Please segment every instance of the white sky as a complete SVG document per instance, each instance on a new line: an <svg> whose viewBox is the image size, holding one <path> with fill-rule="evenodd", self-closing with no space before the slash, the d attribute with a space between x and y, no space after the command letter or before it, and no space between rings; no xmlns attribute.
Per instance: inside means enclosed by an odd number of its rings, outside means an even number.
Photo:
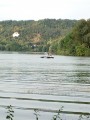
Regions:
<svg viewBox="0 0 90 120"><path fill-rule="evenodd" d="M55 19L61 19L59 18L64 19L86 19L90 18L90 0L0 0L0 21L5 20L36 20L48 18Z"/></svg>

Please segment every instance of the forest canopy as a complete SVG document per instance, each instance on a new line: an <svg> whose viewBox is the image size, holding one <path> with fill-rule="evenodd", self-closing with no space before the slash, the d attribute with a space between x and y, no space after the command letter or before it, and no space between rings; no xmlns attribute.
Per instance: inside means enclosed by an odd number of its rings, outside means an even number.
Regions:
<svg viewBox="0 0 90 120"><path fill-rule="evenodd" d="M59 54L69 55L82 56L90 56L90 19L87 20L87 21L83 19L81 20L79 20L72 29L70 33L63 38L62 40L58 40L59 42L55 45L58 46L56 53Z"/></svg>
<svg viewBox="0 0 90 120"><path fill-rule="evenodd" d="M83 20L75 20L63 19L65 20L59 19L42 19L44 20L33 21L35 20L21 21L14 21L10 20L6 21L1 21L0 24L0 50L3 51L21 51L40 52L47 52L49 51L54 53L55 54L69 55L86 56L90 56L90 19L86 20L82 19Z"/></svg>
<svg viewBox="0 0 90 120"><path fill-rule="evenodd" d="M52 41L56 39L61 36L65 36L72 28L76 22L76 20L67 20L69 19L64 20L58 19L59 20L53 19L43 19L45 20L40 20L36 21L32 20L24 21L11 21L13 20L5 21L1 21L0 24L0 50L13 51L36 51L36 52L40 51L40 52L44 51L48 51L48 46L49 48L48 41ZM13 35L16 31L19 35L18 37L13 37Z"/></svg>

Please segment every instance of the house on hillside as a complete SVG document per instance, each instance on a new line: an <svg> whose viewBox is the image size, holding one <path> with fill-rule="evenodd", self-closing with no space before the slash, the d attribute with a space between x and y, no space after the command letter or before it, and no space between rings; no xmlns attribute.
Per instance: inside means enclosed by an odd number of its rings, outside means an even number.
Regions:
<svg viewBox="0 0 90 120"><path fill-rule="evenodd" d="M12 36L15 37L19 37L20 34L18 32L14 32Z"/></svg>

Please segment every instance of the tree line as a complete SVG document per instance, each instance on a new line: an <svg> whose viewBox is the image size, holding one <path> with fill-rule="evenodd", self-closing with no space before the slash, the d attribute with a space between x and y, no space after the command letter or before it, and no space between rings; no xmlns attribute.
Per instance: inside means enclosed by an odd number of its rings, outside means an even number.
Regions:
<svg viewBox="0 0 90 120"><path fill-rule="evenodd" d="M70 33L65 36L64 38L60 39L58 39L58 41L52 44L52 49L56 51L53 51L57 54L67 55L80 56L90 56L90 19L86 20L82 19L83 20L79 20L72 29Z"/></svg>
<svg viewBox="0 0 90 120"><path fill-rule="evenodd" d="M64 19L66 20L58 19L59 20L53 19L42 19L44 20L33 21L35 20L21 21L14 21L10 20L6 21L1 21L0 24L0 50L13 51L24 51L37 52L48 51L50 44L49 46L48 41L53 41L59 37L61 36L65 36L72 28L77 21L76 20L72 20ZM18 32L20 34L19 37L12 37L12 36L14 32Z"/></svg>
<svg viewBox="0 0 90 120"><path fill-rule="evenodd" d="M5 51L22 51L39 52L51 52L55 54L67 55L80 56L90 56L90 19L86 20L82 19L80 20L58 19L59 20L53 19L42 19L44 20L33 21L35 20L19 21L11 21L13 20L5 21L1 21L0 24L0 50ZM14 32L18 32L19 34L19 36L18 37L14 37L12 36Z"/></svg>

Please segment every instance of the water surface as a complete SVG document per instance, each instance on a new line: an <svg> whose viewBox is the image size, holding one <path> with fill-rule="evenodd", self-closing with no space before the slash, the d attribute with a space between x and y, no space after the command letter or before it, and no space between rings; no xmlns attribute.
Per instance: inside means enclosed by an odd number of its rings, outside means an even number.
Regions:
<svg viewBox="0 0 90 120"><path fill-rule="evenodd" d="M82 114L86 114L86 115L90 114L90 57L78 57L60 56L56 56L55 54L54 59L39 58L42 56L40 55L35 54L15 53L7 53L1 52L0 55L0 107L0 114L2 114L3 120L4 120L5 109L6 106L11 104L14 108L15 114L15 120L23 119L30 120L35 120L35 117L33 113L33 109L39 109L41 114L39 119L42 120L51 120L52 116L62 107L60 106L64 106L63 111L62 118L65 120L76 120L79 115Z"/></svg>

